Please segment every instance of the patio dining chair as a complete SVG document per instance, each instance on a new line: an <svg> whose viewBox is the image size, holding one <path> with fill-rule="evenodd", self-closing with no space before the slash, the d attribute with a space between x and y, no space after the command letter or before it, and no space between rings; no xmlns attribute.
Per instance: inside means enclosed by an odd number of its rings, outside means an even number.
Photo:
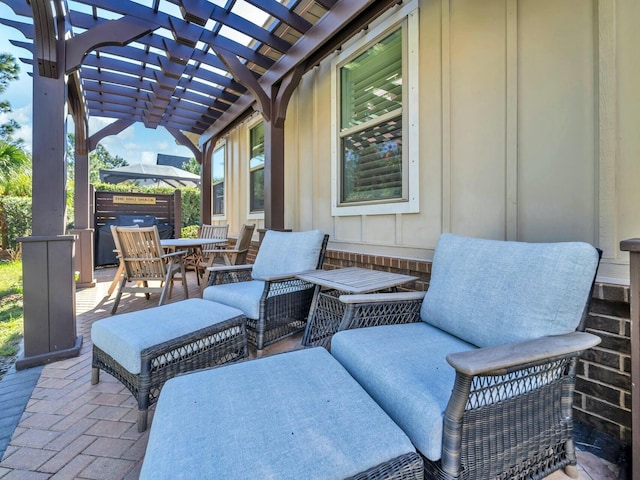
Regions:
<svg viewBox="0 0 640 480"><path fill-rule="evenodd" d="M246 257L250 247L252 238L255 228L255 224L248 225L243 223L234 245L219 246L207 252L211 254L203 263L202 266L204 269L213 266L215 260L220 258L225 265L235 265L244 264L246 261Z"/></svg>
<svg viewBox="0 0 640 480"><path fill-rule="evenodd" d="M168 253L163 253L156 225L151 227L114 227L116 245L120 251L120 261L123 266L122 278L120 284L111 313L115 314L123 292L135 293L140 292L145 293L146 299L150 298L150 293L160 293L158 305L164 304L168 293L170 297L172 286L172 280L179 271L186 299L188 295L184 264L182 259L186 251L176 251ZM161 286L149 286L150 281L160 282ZM130 282L135 282L135 286L126 286Z"/></svg>
<svg viewBox="0 0 640 480"><path fill-rule="evenodd" d="M225 243L211 243L203 244L199 249L195 250L185 258L185 269L193 269L196 271L197 281L199 285L205 269L203 266L204 264L208 265L213 263L214 252L219 249L225 247L227 238L229 226L228 224L216 225L202 224L198 230L198 238L202 238L220 240L225 240Z"/></svg>
<svg viewBox="0 0 640 480"><path fill-rule="evenodd" d="M305 327L314 291L315 285L294 277L297 273L322 268L328 239L320 230L299 232L287 232L267 231L261 244L253 265L237 265L215 266L207 268L211 273L207 287L203 291L203 299L220 303L243 310L247 318L248 340L259 350L270 344L295 333L302 331Z"/></svg>

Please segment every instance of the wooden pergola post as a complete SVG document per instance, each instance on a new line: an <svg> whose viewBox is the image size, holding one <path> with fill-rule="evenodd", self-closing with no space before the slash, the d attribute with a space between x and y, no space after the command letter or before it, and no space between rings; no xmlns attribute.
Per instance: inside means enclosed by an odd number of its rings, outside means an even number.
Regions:
<svg viewBox="0 0 640 480"><path fill-rule="evenodd" d="M620 242L620 250L629 252L630 262L630 301L631 305L630 314L631 363L631 402L632 424L632 446L631 451L635 452L632 456L632 478L637 478L640 474L640 422L640 238L635 238Z"/></svg>
<svg viewBox="0 0 640 480"><path fill-rule="evenodd" d="M75 287L73 257L75 236L65 235L66 223L66 141L67 87L64 69L59 68L64 62L64 22L58 22L57 29L62 28L61 35L55 36L54 19L50 4L45 0L32 0L34 19L46 21L37 25L35 59L39 63L33 78L33 103L32 236L21 238L23 253L24 312L24 357L16 361L16 368L20 369L78 355L82 342L82 336L76 336L75 309Z"/></svg>

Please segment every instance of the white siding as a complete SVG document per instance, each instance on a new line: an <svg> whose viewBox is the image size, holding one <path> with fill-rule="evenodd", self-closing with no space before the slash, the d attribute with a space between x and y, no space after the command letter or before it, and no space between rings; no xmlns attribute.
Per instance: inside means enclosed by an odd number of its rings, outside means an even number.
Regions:
<svg viewBox="0 0 640 480"><path fill-rule="evenodd" d="M488 238L536 241L583 240L605 249L600 275L611 279L628 277L626 258L618 249L619 240L640 236L640 64L638 60L640 3L635 0L420 0L419 101L420 152L419 156L420 212L412 214L360 215L337 217L331 215L331 153L332 56L305 74L289 106L286 124L286 227L298 230L318 228L330 234L331 248L411 258L430 258L440 233L447 231ZM231 161L229 177L233 222L244 223L247 213L246 124L230 134L227 140Z"/></svg>

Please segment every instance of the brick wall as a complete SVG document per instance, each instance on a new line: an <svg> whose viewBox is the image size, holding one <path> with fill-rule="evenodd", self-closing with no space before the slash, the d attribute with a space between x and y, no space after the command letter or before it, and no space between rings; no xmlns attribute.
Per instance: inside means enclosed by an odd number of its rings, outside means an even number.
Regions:
<svg viewBox="0 0 640 480"><path fill-rule="evenodd" d="M587 321L586 330L601 337L602 343L584 354L578 366L574 404L575 419L579 422L627 443L631 444L630 320L629 287L597 283L593 296L590 315ZM357 253L327 250L323 269L331 269L356 266L416 276L420 279L404 286L406 290L427 290L431 269L431 262L395 258ZM252 247L249 257L252 263L258 247L257 242Z"/></svg>

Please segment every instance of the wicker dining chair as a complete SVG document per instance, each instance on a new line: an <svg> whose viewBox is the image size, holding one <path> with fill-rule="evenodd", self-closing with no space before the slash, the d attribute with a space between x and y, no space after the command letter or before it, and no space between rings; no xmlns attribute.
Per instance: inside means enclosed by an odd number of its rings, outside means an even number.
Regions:
<svg viewBox="0 0 640 480"><path fill-rule="evenodd" d="M185 297L188 298L188 294L184 264L182 259L186 251L176 251L168 253L163 253L156 225L151 227L114 227L116 243L120 250L120 260L123 266L123 271L119 289L111 313L115 314L123 292L135 293L140 292L145 293L146 299L150 298L150 293L160 293L158 305L164 304L168 294L171 295L172 281L175 275L180 272ZM149 286L148 281L156 281L161 282L161 286ZM130 282L134 282L134 286L126 286Z"/></svg>
<svg viewBox="0 0 640 480"><path fill-rule="evenodd" d="M302 331L305 327L314 291L315 285L294 277L297 273L322 268L328 239L320 230L300 232L279 232L270 230L266 232L253 265L214 266L207 268L211 273L207 287L203 291L203 299L220 303L243 310L247 318L248 340L259 350L270 344L295 333Z"/></svg>

